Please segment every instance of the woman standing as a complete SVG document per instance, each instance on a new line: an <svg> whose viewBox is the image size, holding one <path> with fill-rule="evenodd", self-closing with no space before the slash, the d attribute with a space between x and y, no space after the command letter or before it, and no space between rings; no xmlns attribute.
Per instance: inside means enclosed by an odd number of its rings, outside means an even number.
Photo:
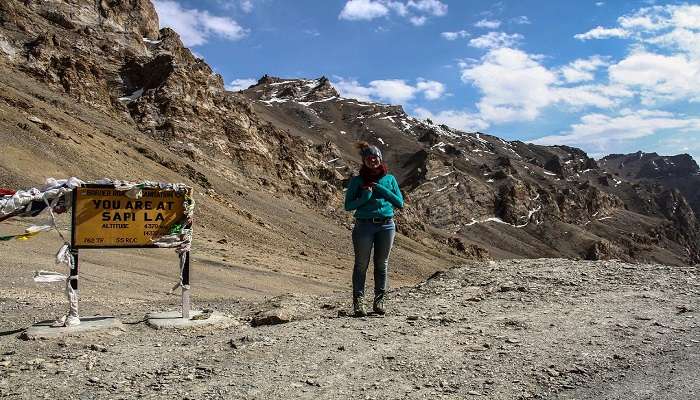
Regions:
<svg viewBox="0 0 700 400"><path fill-rule="evenodd" d="M385 314L384 302L387 285L387 277L388 259L395 235L394 208L403 208L403 198L395 177L387 172L387 167L382 161L381 151L375 146L371 146L366 142L359 142L357 146L363 161L359 176L354 176L349 183L345 199L345 211L355 210L355 224L352 235L355 258L352 280L353 288L353 307L354 315L359 317L367 315L363 301L366 273L372 248L374 248L374 277L375 287L374 292L373 311L381 315Z"/></svg>

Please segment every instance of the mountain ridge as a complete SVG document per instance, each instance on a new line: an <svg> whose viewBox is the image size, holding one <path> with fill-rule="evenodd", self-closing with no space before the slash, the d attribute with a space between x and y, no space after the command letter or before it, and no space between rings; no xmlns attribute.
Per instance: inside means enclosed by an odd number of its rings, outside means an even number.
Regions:
<svg viewBox="0 0 700 400"><path fill-rule="evenodd" d="M319 141L329 141L346 151L349 164L336 166L342 170L351 170L357 167L359 160L353 159L351 145L354 140L366 140L381 148L411 201L418 201L412 206L422 208L423 215L405 219L410 227L415 220L432 220L434 226L453 229L456 234L467 226L488 223L524 229L529 223L542 224L540 213L553 215L566 223L584 225L613 218L605 213L621 209L624 218L630 219L629 211L676 220L688 236L682 246L692 246L697 226L696 215L682 199L679 216L665 210L667 199L679 196L644 184L641 193L637 193L638 182L624 182L581 150L567 146L540 146L519 141L508 141L479 132L462 132L428 120L422 121L407 115L402 107L343 98L325 78L311 79L287 79L265 75L255 84L239 92L254 102L253 109L271 124L293 130L295 134ZM622 258L636 251L634 243L616 238L616 244L610 242L611 236L603 234L603 240L586 242L587 250L572 255L585 258L608 257L613 253ZM438 192L449 191L470 183L448 178L456 172L464 174L474 181L467 190L476 204L458 210L453 205L465 198L453 198L450 205L440 202L420 201ZM649 239L663 234L648 226L640 232L630 232L633 241L641 240L650 243L658 239ZM324 96L306 98L322 85ZM534 202L543 195L549 198L546 205ZM435 218L434 209L442 209L437 217L452 214L452 218ZM439 182L432 192L420 187ZM553 182L542 185L547 180L569 182L568 187ZM655 204L651 207L642 207L643 202Z"/></svg>
<svg viewBox="0 0 700 400"><path fill-rule="evenodd" d="M486 258L560 256L599 259L650 260L671 264L696 263L699 258L697 217L682 194L654 183L631 181L606 171L581 150L565 146L541 146L506 140L479 132L464 132L407 115L402 107L343 98L326 77L298 80L264 76L254 86L236 93L225 90L223 79L185 47L172 29L154 30L158 20L151 2L138 0L130 3L3 3L5 18L0 29L5 67L10 73L4 82L17 95L1 97L8 114L6 136L12 128L37 139L32 151L50 159L46 143L69 140L71 151L80 153L89 146L100 146L97 140L114 142L119 161L125 165L114 170L128 176L140 168L167 170L195 184L206 197L238 218L254 224L276 230L263 206L254 213L236 206L249 191L269 201L303 202L307 215L325 217L331 225L351 227L351 216L342 210L343 186L361 162L352 144L361 139L379 146L406 195L408 207L397 215L399 232L429 257ZM104 120L106 138L95 139L95 131L80 121L80 111L67 113L67 101L77 101L77 107L93 107ZM53 115L41 124L22 122L34 113L36 101L46 103ZM85 162L77 169L58 159L61 169L93 174L110 169L108 165ZM22 95L19 88L31 81L46 86L37 89L57 97L54 103L42 101L46 94ZM8 172L1 182L25 182L20 171L10 168L15 158L3 160ZM27 146L13 137L15 154L27 154ZM216 226L216 216L205 208L205 220ZM293 236L305 235L292 227ZM298 223L294 217L283 225Z"/></svg>

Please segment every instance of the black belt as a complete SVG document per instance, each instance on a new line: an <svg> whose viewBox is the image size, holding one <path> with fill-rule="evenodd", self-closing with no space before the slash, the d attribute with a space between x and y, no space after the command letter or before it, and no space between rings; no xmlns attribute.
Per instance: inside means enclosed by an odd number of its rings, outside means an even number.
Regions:
<svg viewBox="0 0 700 400"><path fill-rule="evenodd" d="M385 217L377 218L379 217L375 217L373 218L356 218L356 221L366 223L382 224L386 224L392 221L393 217Z"/></svg>

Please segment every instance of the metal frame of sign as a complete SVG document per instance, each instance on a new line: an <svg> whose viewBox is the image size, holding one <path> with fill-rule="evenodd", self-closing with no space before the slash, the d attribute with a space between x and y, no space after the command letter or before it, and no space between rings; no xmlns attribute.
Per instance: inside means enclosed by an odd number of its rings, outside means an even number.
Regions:
<svg viewBox="0 0 700 400"><path fill-rule="evenodd" d="M83 188L106 189L115 189L114 185L102 184L85 184L73 190L71 202L72 203L71 212L71 254L73 258L73 265L70 271L70 285L74 290L78 290L79 260L79 251L81 248L86 249L107 249L130 248L162 248L155 245L119 246L76 246L75 243L76 217L77 219L76 209L78 193L78 189ZM185 289L190 285L190 252L188 251L184 254L185 260L182 272L182 318L189 318L190 308L189 289Z"/></svg>

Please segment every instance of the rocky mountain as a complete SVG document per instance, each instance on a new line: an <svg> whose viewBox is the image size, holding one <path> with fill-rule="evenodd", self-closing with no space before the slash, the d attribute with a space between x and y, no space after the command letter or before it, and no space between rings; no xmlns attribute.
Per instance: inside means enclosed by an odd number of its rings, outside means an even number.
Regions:
<svg viewBox="0 0 700 400"><path fill-rule="evenodd" d="M335 266L349 262L347 233L352 217L342 209L343 186L360 164L352 142L363 139L379 146L405 193L408 207L398 215L400 235L396 257L399 271L407 277L424 276L438 266L470 258L555 257L598 259L648 260L669 264L697 263L700 259L698 220L684 193L658 183L619 175L577 149L563 146L541 146L506 140L478 132L464 132L411 117L401 107L343 98L327 79L287 79L265 76L255 85L239 93L225 91L222 78L181 44L176 31L158 28L157 16L150 1L64 1L26 2L4 0L0 2L0 64L4 72L0 78L0 137L8 148L0 156L0 184L34 186L48 174L139 179L183 180L195 185L200 201L198 223L203 230L201 246L230 264L257 263L262 270L278 270L281 262L288 273L345 280ZM224 234L236 245L217 246Z"/></svg>
<svg viewBox="0 0 700 400"><path fill-rule="evenodd" d="M401 216L402 232L410 236L418 232L439 232L454 248L473 254L488 253L496 257L527 257L563 255L590 259L609 258L662 260L668 263L698 262L698 219L684 196L691 194L674 191L672 187L619 176L603 162L599 165L581 150L564 146L541 146L515 141L510 142L479 132L460 132L449 127L415 119L406 114L401 107L342 98L325 77L314 80L284 79L266 76L240 94L252 101L255 112L273 125L316 142L333 144L337 150L327 162L348 177L360 162L352 150L352 142L363 139L380 147L407 196L409 207Z"/></svg>
<svg viewBox="0 0 700 400"><path fill-rule="evenodd" d="M641 152L630 154L611 154L598 161L601 167L615 175L633 181L654 184L671 189L677 189L693 209L696 215L700 215L700 176L700 169L695 161L687 154L671 156L661 156L655 153L645 153Z"/></svg>
<svg viewBox="0 0 700 400"><path fill-rule="evenodd" d="M332 144L316 143L270 124L254 112L251 101L225 90L221 77L183 46L176 32L169 29L158 30L158 19L151 1L25 1L1 0L0 5L0 107L0 186L14 188L40 187L47 177L77 176L85 180L103 178L185 182L195 187L196 214L195 261L203 263L201 273L212 273L230 291L252 293L283 293L291 287L313 290L345 287L352 260L348 228L352 218L342 210L342 175L326 161L334 152ZM403 236L397 241L392 278L397 283L418 281L440 268L465 260L464 255L450 254L446 243L419 242Z"/></svg>

